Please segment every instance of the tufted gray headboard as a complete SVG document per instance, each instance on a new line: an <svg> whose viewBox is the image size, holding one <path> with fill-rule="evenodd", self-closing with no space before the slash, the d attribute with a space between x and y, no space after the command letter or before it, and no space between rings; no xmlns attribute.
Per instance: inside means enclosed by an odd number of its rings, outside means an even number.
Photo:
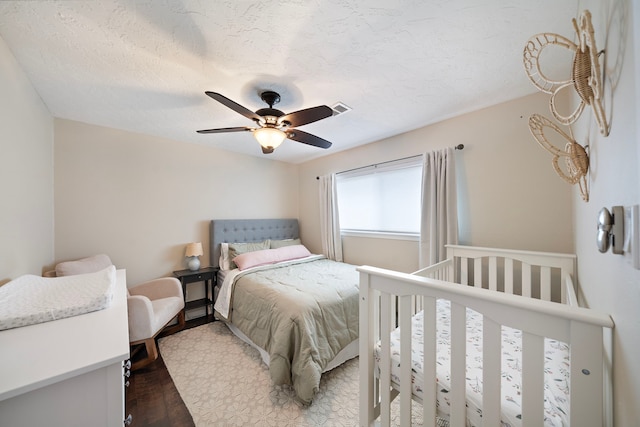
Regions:
<svg viewBox="0 0 640 427"><path fill-rule="evenodd" d="M292 219L228 219L212 220L210 230L210 266L218 266L220 254L220 243L224 242L228 243L243 242L259 242L267 239L278 240L299 238L299 233L298 220L294 218Z"/></svg>

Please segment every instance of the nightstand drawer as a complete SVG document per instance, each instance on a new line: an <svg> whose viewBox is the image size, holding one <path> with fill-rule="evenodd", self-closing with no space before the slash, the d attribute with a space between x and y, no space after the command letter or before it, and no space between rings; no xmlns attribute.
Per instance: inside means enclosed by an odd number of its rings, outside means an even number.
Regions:
<svg viewBox="0 0 640 427"><path fill-rule="evenodd" d="M208 280L213 280L214 276L214 272L205 272L203 273L197 273L184 275L181 277L181 281L185 284L191 283L194 282L198 282Z"/></svg>

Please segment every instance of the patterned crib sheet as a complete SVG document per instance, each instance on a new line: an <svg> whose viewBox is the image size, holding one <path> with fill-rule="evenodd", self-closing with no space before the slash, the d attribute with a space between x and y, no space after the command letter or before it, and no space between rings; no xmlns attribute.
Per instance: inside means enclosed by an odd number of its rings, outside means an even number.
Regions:
<svg viewBox="0 0 640 427"><path fill-rule="evenodd" d="M569 426L568 418L569 398L569 349L568 344L545 338L544 387L545 426ZM521 426L521 389L522 331L502 326L502 377L501 386L502 408L502 425L506 427ZM482 426L482 317L479 313L467 308L467 370L466 374L467 404L467 425L472 426ZM448 394L450 387L450 302L446 300L437 300L437 362L436 373L438 385L436 395L437 400L436 405L439 416L448 418L451 404ZM414 395L422 399L424 386L422 376L423 352L423 311L412 317L412 387ZM391 333L392 382L400 384L400 333L399 328ZM376 372L379 377L380 342L375 349Z"/></svg>
<svg viewBox="0 0 640 427"><path fill-rule="evenodd" d="M116 281L116 273L114 265L103 270L93 273L51 278L42 277L34 275L23 275L11 281L0 287L0 331L25 326L61 319L107 308L111 303Z"/></svg>

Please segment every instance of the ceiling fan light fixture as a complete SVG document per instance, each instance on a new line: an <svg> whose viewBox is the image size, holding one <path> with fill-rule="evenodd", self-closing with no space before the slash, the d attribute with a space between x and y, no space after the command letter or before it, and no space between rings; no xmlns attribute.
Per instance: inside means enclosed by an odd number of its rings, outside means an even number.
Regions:
<svg viewBox="0 0 640 427"><path fill-rule="evenodd" d="M297 127L318 121L333 116L333 111L330 107L323 105L296 111L286 114L272 107L281 97L276 92L268 91L262 93L262 99L268 104L270 108L263 108L254 112L216 92L206 91L206 95L234 111L251 120L256 124L258 128L245 126L198 130L197 132L203 134L210 134L251 131L259 143L264 154L271 154L286 139L324 149L331 147L332 143L314 135L298 130Z"/></svg>
<svg viewBox="0 0 640 427"><path fill-rule="evenodd" d="M286 133L276 128L270 127L264 127L257 129L253 132L256 139L262 147L274 149L281 145L286 138Z"/></svg>

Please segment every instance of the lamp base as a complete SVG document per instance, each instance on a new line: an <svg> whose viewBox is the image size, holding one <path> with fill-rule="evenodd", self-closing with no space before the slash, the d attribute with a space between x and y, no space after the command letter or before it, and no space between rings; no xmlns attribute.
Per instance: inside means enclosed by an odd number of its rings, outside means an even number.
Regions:
<svg viewBox="0 0 640 427"><path fill-rule="evenodd" d="M195 256L191 256L193 257L188 257L188 266L189 270L193 271L197 271L200 267L200 262L199 257Z"/></svg>

